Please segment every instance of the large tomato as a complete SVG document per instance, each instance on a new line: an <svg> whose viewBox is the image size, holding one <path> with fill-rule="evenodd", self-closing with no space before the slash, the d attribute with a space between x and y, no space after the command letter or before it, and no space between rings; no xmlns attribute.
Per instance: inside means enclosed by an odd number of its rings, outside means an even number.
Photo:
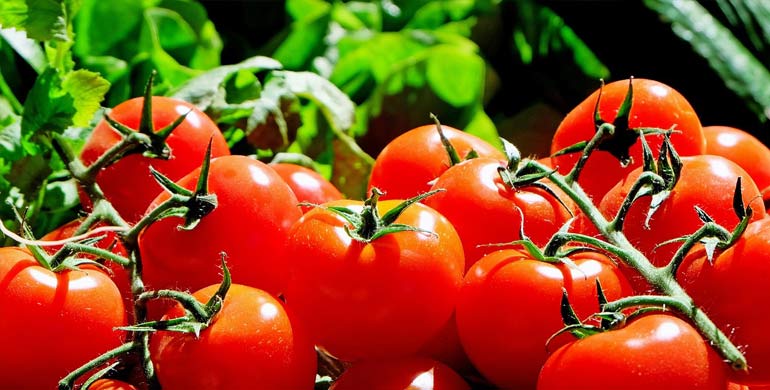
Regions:
<svg viewBox="0 0 770 390"><path fill-rule="evenodd" d="M184 219L177 217L166 218L149 225L139 236L138 243L143 265L143 275L148 288L159 289L169 288L193 291L218 282L220 278L221 252L225 253L234 282L260 288L276 294L282 291L288 277L288 266L283 254L289 229L302 215L295 195L277 173L265 164L249 157L232 155L213 159L210 166L207 190L217 196L218 205L192 230L183 230L178 228ZM200 172L198 168L179 180L178 184L191 190L195 188ZM171 196L165 191L153 201L150 208L156 207Z"/></svg>
<svg viewBox="0 0 770 390"><path fill-rule="evenodd" d="M646 390L650 389L671 390L723 390L727 388L726 367L720 357L690 324L679 318L668 314L651 314L636 319L622 328L589 336L561 347L549 356L540 373L537 385L537 390L578 390L599 388L609 390Z"/></svg>
<svg viewBox="0 0 770 390"><path fill-rule="evenodd" d="M115 328L127 325L122 297L116 286L104 272L93 268L53 272L41 266L28 250L16 247L2 247L0 251L0 344L2 348L0 355L0 382L3 388L14 389L55 389L59 380L88 361L120 345L124 339L124 332Z"/></svg>
<svg viewBox="0 0 770 390"><path fill-rule="evenodd" d="M563 288L567 290L571 303L581 319L599 311L596 284L596 278L600 281L607 298L613 300L630 294L630 286L618 268L604 255L594 252L587 252L571 255L575 268L563 264L552 264L533 259L531 255L516 249L505 249L487 255L474 264L467 273L456 307L457 328L462 345L474 365L482 375L496 386L506 389L532 389L535 385L539 371L546 358L547 340L564 326L560 311Z"/></svg>
<svg viewBox="0 0 770 390"><path fill-rule="evenodd" d="M455 372L450 368L439 362L426 358L411 357L387 360L370 360L353 363L332 385L329 390L404 390L421 389L444 390L471 390L470 386Z"/></svg>
<svg viewBox="0 0 770 390"><path fill-rule="evenodd" d="M247 286L233 284L226 295L221 310L197 337L193 334L168 331L159 331L151 335L150 352L160 382L164 390L184 390L195 389L218 390L286 390L313 389L316 371L316 353L308 333L279 300L264 291ZM213 285L193 293L200 302L207 302L216 292L219 286ZM165 318L175 318L185 315L181 305L176 305L166 313Z"/></svg>
<svg viewBox="0 0 770 390"><path fill-rule="evenodd" d="M770 293L765 287L770 266L770 218L764 218L758 221L750 223L745 232L733 246L716 254L711 262L703 250L692 252L681 266L677 278L696 303L745 354L749 367L747 372L731 371L731 377L735 382L749 384L752 389L757 385L770 385L770 337L767 332L767 325L770 321L770 315L765 304L770 298Z"/></svg>
<svg viewBox="0 0 770 390"><path fill-rule="evenodd" d="M634 129L643 128L675 129L670 138L679 155L693 155L702 154L705 149L705 140L699 118L690 104L679 92L669 86L654 80L635 78L633 82L633 99L627 126ZM594 112L599 98L598 112L604 121L612 123L617 115L629 87L629 80L619 80L606 85L589 96L566 115L554 134L551 145L552 154L582 141L589 141L595 134ZM587 161L579 177L578 182L584 190L598 202L609 189L631 171L642 164L642 152L641 143L638 139L630 148L631 163L624 167L609 151L595 150ZM580 152L553 157L553 163L563 175L569 172L580 157ZM663 139L663 135L646 135L645 137L656 157Z"/></svg>
<svg viewBox="0 0 770 390"><path fill-rule="evenodd" d="M462 246L452 225L436 211L419 203L412 204L395 220L394 224L405 224L425 231L405 231L386 234L367 242L354 240L345 228L350 224L343 218L327 209L333 206L345 206L358 213L364 205L359 201L343 200L328 203L305 214L292 228L288 241L288 257L292 264L292 275L285 295L287 304L295 310L300 320L314 330L317 344L336 357L348 361L409 355L415 352L439 331L452 314L464 269ZM376 205L381 216L401 201L385 200Z"/></svg>
<svg viewBox="0 0 770 390"><path fill-rule="evenodd" d="M770 198L770 149L758 139L744 130L728 126L707 126L703 128L706 139L706 148L705 153L723 156L738 164L749 173L766 199Z"/></svg>
<svg viewBox="0 0 770 390"><path fill-rule="evenodd" d="M278 173L281 177L289 186L296 196L299 202L305 202L313 204L320 204L335 200L343 199L343 196L339 190L319 173L309 168L300 165L289 163L272 163L268 165ZM309 211L314 206L300 206L303 213Z"/></svg>
<svg viewBox="0 0 770 390"><path fill-rule="evenodd" d="M167 97L155 96L152 100L152 121L156 131L174 122L180 115L187 114L184 120L171 134L167 140L167 144L171 151L169 160L147 158L140 154L130 154L101 171L97 176L97 182L107 198L121 215L129 222L136 222L143 216L149 204L163 189L150 174L150 166L175 181L200 165L210 139L212 143L212 157L230 155L227 143L215 123L205 114L189 103L181 100ZM105 120L101 120L97 125L84 146L80 158L86 166L91 165L108 150L120 141L121 135ZM144 98L134 98L117 105L110 111L110 116L118 122L132 129L138 129L141 115ZM81 198L87 207L91 204L81 193Z"/></svg>
<svg viewBox="0 0 770 390"><path fill-rule="evenodd" d="M505 167L505 163L499 160L490 158L477 158L460 163L450 168L436 180L432 188L445 190L425 199L424 203L440 212L453 224L463 243L467 268L484 255L500 249L500 246L489 246L489 244L501 244L520 239L520 228L523 222L525 234L537 245L543 245L570 219L577 208L564 193L546 180L542 183L548 185L559 198L538 187L532 186L513 188L504 183L498 172L498 168ZM567 206L560 203L560 198Z"/></svg>
<svg viewBox="0 0 770 390"><path fill-rule="evenodd" d="M372 168L369 183L369 189L376 187L385 193L381 199L407 199L428 191L431 187L431 183L452 165L449 155L441 141L436 125L425 125L413 129L397 137L388 143L378 155ZM442 126L443 133L455 149L460 159L464 159L472 149L479 156L505 160L505 156L501 151L482 139L473 135L448 126Z"/></svg>
<svg viewBox="0 0 770 390"><path fill-rule="evenodd" d="M738 165L723 157L711 155L682 157L681 176L669 196L654 213L649 221L649 227L644 226L651 200L649 196L637 199L629 210L622 230L632 244L649 258L654 265L661 266L667 264L680 245L676 243L661 245L659 244L694 232L704 224L695 209L695 205L706 212L717 223L729 230L733 230L740 220L732 208L734 191L738 177L742 177L742 190L743 202L753 208L754 213L752 217L755 220L763 217L765 213L759 190L749 175ZM642 172L642 168L637 168L608 192L599 205L600 211L609 218L614 217L636 180Z"/></svg>
<svg viewBox="0 0 770 390"><path fill-rule="evenodd" d="M86 390L137 390L136 387L128 383L119 380L113 379L99 379L91 384Z"/></svg>

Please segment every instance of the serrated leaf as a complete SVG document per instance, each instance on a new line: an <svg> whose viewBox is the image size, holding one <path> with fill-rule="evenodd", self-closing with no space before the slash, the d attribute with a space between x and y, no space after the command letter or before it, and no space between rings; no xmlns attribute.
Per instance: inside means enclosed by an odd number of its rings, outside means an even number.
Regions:
<svg viewBox="0 0 770 390"><path fill-rule="evenodd" d="M66 8L67 4L73 2L62 0L3 0L0 4L0 25L4 28L14 28L25 31L28 37L37 41L49 41L53 40L65 42L70 40Z"/></svg>
<svg viewBox="0 0 770 390"><path fill-rule="evenodd" d="M100 104L104 98L110 87L109 82L103 78L97 73L82 69L67 73L62 82L62 89L74 99L75 113L72 120L74 126L82 127L87 125L100 108Z"/></svg>

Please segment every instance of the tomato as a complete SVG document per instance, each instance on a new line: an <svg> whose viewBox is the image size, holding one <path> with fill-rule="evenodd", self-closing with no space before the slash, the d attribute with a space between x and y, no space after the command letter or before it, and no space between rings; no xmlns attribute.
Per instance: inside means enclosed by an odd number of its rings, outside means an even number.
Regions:
<svg viewBox="0 0 770 390"><path fill-rule="evenodd" d="M137 390L136 387L128 383L119 380L113 379L99 379L90 385L86 390Z"/></svg>
<svg viewBox="0 0 770 390"><path fill-rule="evenodd" d="M581 320L598 311L596 279L600 280L604 292L610 301L631 294L630 286L618 268L604 255L594 252L579 253L569 256L577 268L572 268L564 264L552 264L533 259L531 255L516 249L503 249L487 255L474 264L467 273L458 300L456 310L457 327L461 343L472 363L486 379L498 387L508 389L520 389L534 388L539 370L546 359L548 338L565 326L559 311L564 287L567 291L571 302Z"/></svg>
<svg viewBox="0 0 770 390"><path fill-rule="evenodd" d="M770 153L770 149L750 133L738 128L726 126L705 126L703 130L707 141L705 153L723 156L738 164L748 172L766 199L770 198Z"/></svg>
<svg viewBox="0 0 770 390"><path fill-rule="evenodd" d="M296 196L299 202L305 202L313 204L320 204L335 200L343 199L343 196L337 188L320 174L312 169L304 167L300 165L288 163L273 163L268 165L278 173L281 177L289 186ZM309 211L314 206L300 206L303 213Z"/></svg>
<svg viewBox="0 0 770 390"><path fill-rule="evenodd" d="M744 352L749 367L747 373L731 370L731 379L736 382L749 385L753 389L755 385L770 385L770 336L767 332L767 324L770 320L770 315L763 304L770 298L767 288L762 287L767 284L766 276L770 269L770 219L766 218L750 223L744 233L733 246L723 251L718 251L711 262L702 250L692 252L680 267L677 278L696 303L735 344Z"/></svg>
<svg viewBox="0 0 770 390"><path fill-rule="evenodd" d="M573 202L560 190L546 180L542 182L551 188L567 206L562 205L557 198L541 188L530 186L512 188L504 184L498 172L498 168L507 166L503 161L489 158L476 158L461 163L452 167L439 177L432 188L446 190L427 198L422 202L443 214L454 226L462 240L467 268L484 255L500 249L500 246L491 246L487 244L501 244L521 239L520 230L523 214L524 232L536 245L543 246L571 217L571 212L577 209Z"/></svg>
<svg viewBox="0 0 770 390"><path fill-rule="evenodd" d="M150 353L156 368L157 377L164 390L204 389L209 390L251 390L257 388L265 390L292 390L313 388L317 366L315 349L307 332L283 303L267 292L248 286L233 284L226 295L221 310L197 338L194 334L169 331L159 331L152 334L150 341ZM208 301L216 292L219 286L212 285L194 293L195 298L202 302ZM165 318L176 318L185 314L181 306L177 304L166 313Z"/></svg>
<svg viewBox="0 0 770 390"><path fill-rule="evenodd" d="M653 264L660 266L667 264L680 245L676 243L658 246L663 242L693 233L703 225L695 210L695 206L701 208L719 224L729 230L734 229L739 220L732 207L734 191L738 177L742 177L742 195L744 203L751 206L754 211L753 220L761 218L766 214L759 190L751 178L741 167L724 157L709 155L682 157L682 166L680 178L669 196L653 215L649 222L649 227L645 227L645 221L651 200L649 196L638 199L629 209L623 229L625 235L633 245L648 257ZM642 168L637 168L608 192L599 205L600 211L607 217L614 217L637 177L642 173Z"/></svg>
<svg viewBox="0 0 770 390"><path fill-rule="evenodd" d="M670 86L654 80L633 78L633 99L629 117L629 128L643 128L676 129L671 135L671 141L679 155L698 155L705 151L705 140L699 118L687 99ZM629 85L629 80L619 80L606 85L589 96L568 113L558 127L552 139L551 154L583 141L589 141L595 134L594 116L597 100L601 95L598 108L601 118L607 122L613 122L626 95ZM605 193L617 182L637 167L642 166L642 153L641 142L637 139L629 151L632 160L625 168L620 164L619 160L607 151L597 150L592 153L578 178L578 182L585 191L598 202ZM553 157L553 163L563 175L568 173L580 157L580 153L573 153ZM663 135L644 135L656 158L663 139Z"/></svg>
<svg viewBox="0 0 770 390"><path fill-rule="evenodd" d="M436 335L420 348L420 350L415 355L430 358L444 364L461 374L466 374L475 372L471 363L461 344L457 329L457 323L454 313Z"/></svg>
<svg viewBox="0 0 770 390"><path fill-rule="evenodd" d="M444 390L471 390L470 386L455 371L441 363L425 358L417 358L413 357L390 360L371 360L354 363L333 383L329 390L400 390L421 389Z"/></svg>
<svg viewBox="0 0 770 390"><path fill-rule="evenodd" d="M129 273L121 265L114 262L104 260L100 260L107 268L107 273L118 288L124 298L124 304L130 319L133 314L133 297L131 289ZM81 225L82 219L75 219L59 227L48 233L41 238L42 241L58 241L68 239L72 237ZM109 249L116 254L125 257L128 255L126 249L118 238L116 232L106 232L104 233L94 234L93 237L104 236L101 240L96 243L95 247L102 249ZM48 253L52 255L62 247L61 245L43 247ZM91 255L81 253L77 256L99 261Z"/></svg>
<svg viewBox="0 0 770 390"><path fill-rule="evenodd" d="M650 389L671 390L704 389L726 390L726 366L719 356L690 324L683 320L669 314L650 314L636 319L622 328L597 334L575 341L560 348L548 357L540 373L537 386L538 390L600 389L646 390Z"/></svg>
<svg viewBox="0 0 770 390"><path fill-rule="evenodd" d="M395 220L395 224L404 224L430 232L405 231L386 234L368 242L353 240L346 230L348 221L326 208L333 206L345 206L356 212L361 212L364 202L345 200L328 203L307 213L293 226L288 239L288 257L292 263L292 274L285 296L288 305L294 309L301 321L313 329L317 343L330 354L344 361L412 355L439 331L452 315L456 295L461 283L464 266L462 247L456 232L448 220L434 210L419 203L412 204ZM378 203L377 207L381 216L401 202L387 200Z"/></svg>
<svg viewBox="0 0 770 390"><path fill-rule="evenodd" d="M127 222L136 222L142 217L149 204L163 190L150 173L150 166L175 181L199 166L203 160L205 151L210 139L212 143L212 156L216 157L230 154L226 141L215 123L205 114L189 103L181 100L167 97L156 96L152 97L152 120L156 131L172 123L181 115L187 113L185 119L171 134L167 140L167 144L171 151L171 157L167 160L144 157L141 153L127 155L98 173L96 180L106 197ZM121 135L105 120L101 120L97 125L83 147L80 157L86 166L90 166L109 149L120 141ZM111 110L110 115L116 121L132 129L138 129L141 115L144 98L134 98L117 105ZM81 192L81 199L86 207L90 207L90 202Z"/></svg>
<svg viewBox="0 0 770 390"><path fill-rule="evenodd" d="M208 190L217 196L218 206L202 219L193 230L182 230L177 227L184 222L181 217L169 217L153 223L140 233L138 243L143 265L143 278L149 289L167 289L196 290L220 281L221 252L224 252L234 282L259 288L275 294L282 292L288 277L288 266L283 254L289 228L303 215L297 205L297 199L287 184L268 165L246 156L233 155L213 159L210 164ZM197 169L179 180L177 184L189 189L194 189L201 171ZM171 196L165 191L152 202L150 209L156 207Z"/></svg>
<svg viewBox="0 0 770 390"><path fill-rule="evenodd" d="M127 325L122 298L118 289L106 274L96 269L67 270L55 273L41 266L28 250L16 247L2 247L0 251L0 342L3 352L0 356L0 382L3 388L14 389L56 389L58 381L77 368L103 353L120 345L124 338L124 332L114 328Z"/></svg>
<svg viewBox="0 0 770 390"><path fill-rule="evenodd" d="M452 165L450 158L440 138L436 125L425 125L413 129L402 134L390 141L379 153L372 168L369 183L369 189L376 187L385 193L381 199L407 199L428 191L431 187L431 183ZM506 159L502 151L480 138L452 127L442 125L442 130L445 136L456 150L460 159L464 159L472 149L481 157L488 157L502 160Z"/></svg>

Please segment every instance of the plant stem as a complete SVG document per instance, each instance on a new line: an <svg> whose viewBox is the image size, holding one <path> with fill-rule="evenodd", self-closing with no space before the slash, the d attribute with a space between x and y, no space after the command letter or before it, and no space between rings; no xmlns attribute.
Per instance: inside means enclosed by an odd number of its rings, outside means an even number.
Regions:
<svg viewBox="0 0 770 390"><path fill-rule="evenodd" d="M99 356L83 365L77 369L71 372L60 381L58 385L58 390L72 390L74 387L74 382L80 377L113 359L121 355L141 347L141 344L135 341L131 341L123 344Z"/></svg>

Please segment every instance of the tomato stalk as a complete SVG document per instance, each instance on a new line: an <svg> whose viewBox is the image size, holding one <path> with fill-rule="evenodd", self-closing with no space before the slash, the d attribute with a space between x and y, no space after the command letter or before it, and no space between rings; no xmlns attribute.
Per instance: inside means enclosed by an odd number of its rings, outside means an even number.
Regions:
<svg viewBox="0 0 770 390"><path fill-rule="evenodd" d="M601 239L580 234L565 232L557 232L557 242L578 242L596 247L620 258L624 263L638 271L649 283L669 298L669 303L676 303L672 306L678 309L692 321L704 338L708 340L736 370L743 370L748 369L746 359L740 351L701 309L700 310L666 267L655 267L644 254L634 247L620 230L604 217L578 184L566 177L550 171L550 168L536 161L529 161L528 165L543 172L552 172L549 177L552 182L569 196L604 237L607 241ZM547 248L546 255L555 251L555 247Z"/></svg>
<svg viewBox="0 0 770 390"><path fill-rule="evenodd" d="M131 352L136 351L142 348L142 342L135 340L125 343L97 357L71 372L61 380L58 385L58 390L70 390L74 389L74 382L79 378L95 369L104 365L110 361L118 357Z"/></svg>

